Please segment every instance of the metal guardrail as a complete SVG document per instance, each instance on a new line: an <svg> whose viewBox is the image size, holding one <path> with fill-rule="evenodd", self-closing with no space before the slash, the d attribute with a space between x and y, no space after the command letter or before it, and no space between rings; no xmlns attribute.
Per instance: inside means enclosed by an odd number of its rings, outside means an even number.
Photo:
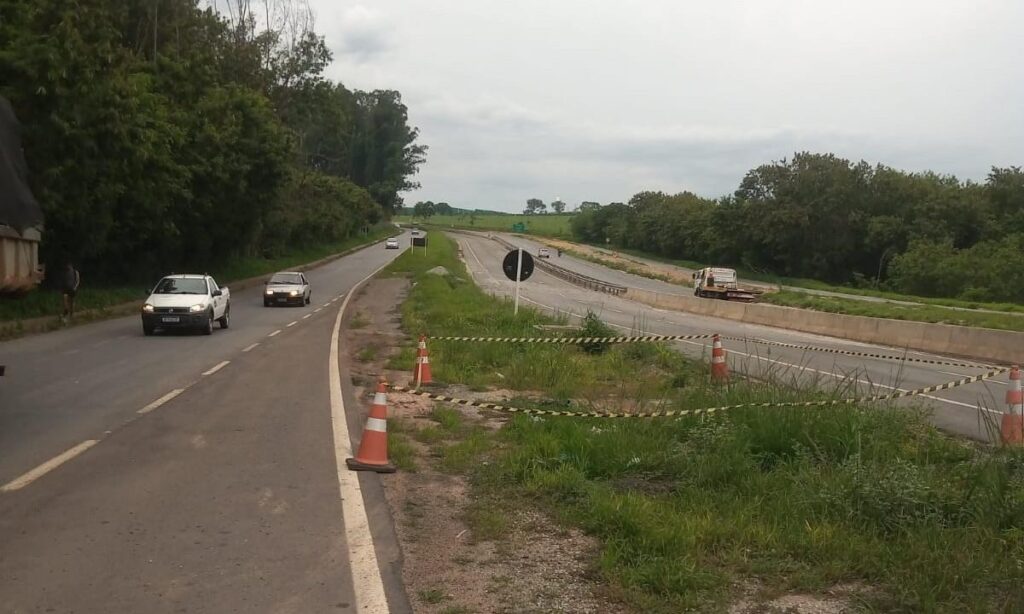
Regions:
<svg viewBox="0 0 1024 614"><path fill-rule="evenodd" d="M623 295L628 288L574 272L549 262L547 260L535 257L535 266L554 276L584 288L616 295ZM489 237L510 250L519 249L515 245L497 236Z"/></svg>

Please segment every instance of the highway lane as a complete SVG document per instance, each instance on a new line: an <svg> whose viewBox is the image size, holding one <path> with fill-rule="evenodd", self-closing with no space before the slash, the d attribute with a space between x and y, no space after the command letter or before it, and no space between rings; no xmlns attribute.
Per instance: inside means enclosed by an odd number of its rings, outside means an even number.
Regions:
<svg viewBox="0 0 1024 614"><path fill-rule="evenodd" d="M79 433L100 440L84 453L22 488L0 493L0 610L14 612L73 611L94 612L308 612L331 611L409 611L400 584L399 554L376 475L345 473L339 483L339 456L350 452L349 443L334 440L338 418L346 422L350 433L359 434L364 418L350 385L331 377L347 352L331 343L344 292L399 254L379 247L365 250L310 273L319 301L304 310L269 310L258 340L232 339L233 353L205 353L198 378L177 395L145 393L164 402L131 410L133 418L101 435ZM375 581L387 605L365 609ZM239 296L260 299L259 307L245 310L252 316L264 313L258 289ZM77 406L88 414L96 405L83 399ZM198 336L173 338L201 343L212 339Z"/></svg>
<svg viewBox="0 0 1024 614"><path fill-rule="evenodd" d="M648 307L625 299L576 287L538 270L531 279L521 286L524 303L577 318L592 310L624 333L679 334L701 334L712 333L860 352L903 355L901 350L809 334ZM863 394L883 394L933 385L985 372L981 369L909 363L838 355L735 341L724 341L732 368L756 377L780 379L800 385L815 385L829 389L854 389ZM933 422L943 429L981 440L992 439L988 421L1001 412L1006 375L996 380L974 384L915 399L912 403L927 406L933 413ZM505 278L499 266L504 252L484 237L453 235L463 247L466 263L477 282L487 290L498 295L512 296L513 284ZM678 342L679 349L692 356L706 356L710 353L708 341ZM590 270L573 269L585 274L615 282L594 264ZM910 352L911 357L944 359L917 352ZM978 409L979 404L991 411Z"/></svg>
<svg viewBox="0 0 1024 614"><path fill-rule="evenodd" d="M143 337L139 316L130 316L0 343L0 364L7 364L7 372L0 385L0 485L85 440L95 440L137 416L137 411L168 394L185 387L202 378L204 372L222 362L236 358L242 350L314 312L327 298L341 293L372 270L394 258L401 250L385 250L382 242L309 272L313 305L301 308L263 308L261 286L232 294L232 327L224 331L216 327L211 337L186 332Z"/></svg>

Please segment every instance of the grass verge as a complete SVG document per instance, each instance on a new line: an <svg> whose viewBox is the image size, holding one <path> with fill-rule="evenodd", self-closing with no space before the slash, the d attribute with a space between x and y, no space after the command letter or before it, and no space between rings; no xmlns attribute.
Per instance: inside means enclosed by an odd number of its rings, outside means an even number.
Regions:
<svg viewBox="0 0 1024 614"><path fill-rule="evenodd" d="M271 273L319 260L340 252L377 241L394 234L396 229L389 224L372 229L368 235L356 236L335 244L299 249L286 256L272 259L260 258L249 258L232 261L209 269L218 282L223 284ZM57 317L62 311L62 295L55 290L37 289L20 298L0 297L0 322L11 322L49 316ZM76 299L76 311L110 310L126 303L144 300L148 294L145 283L134 286L90 286L87 272L83 272L83 285Z"/></svg>
<svg viewBox="0 0 1024 614"><path fill-rule="evenodd" d="M956 325L1015 331L1024 331L1024 317L1007 313L993 313L985 311L967 311L926 304L915 305L869 302L846 298L811 295L795 291L783 290L762 295L761 302L804 309L859 316Z"/></svg>
<svg viewBox="0 0 1024 614"><path fill-rule="evenodd" d="M852 605L870 610L945 612L1024 611L1024 450L990 449L945 436L927 424L925 414L891 407L838 407L735 410L709 417L668 420L610 420L515 416L497 431L468 428L444 408L435 411L433 431L421 440L435 446L445 469L469 475L472 485L471 521L481 535L501 535L505 515L530 504L601 539L599 569L603 578L640 611L723 610L753 590L761 604L783 594L849 592ZM761 383L742 383L722 390L705 384L704 367L657 345L621 345L590 353L574 346L433 343L430 351L435 375L444 381L525 391L508 404L547 407L586 403L621 409L653 403L687 407L755 401L804 399L813 394ZM448 238L432 236L428 255L402 256L390 268L390 273L412 275L415 283L403 308L403 325L409 333L451 334L508 336L534 334L533 325L550 321L529 309L513 319L509 304L485 295L468 278ZM443 277L425 271L440 264L452 273ZM404 352L401 368L410 368L412 352Z"/></svg>

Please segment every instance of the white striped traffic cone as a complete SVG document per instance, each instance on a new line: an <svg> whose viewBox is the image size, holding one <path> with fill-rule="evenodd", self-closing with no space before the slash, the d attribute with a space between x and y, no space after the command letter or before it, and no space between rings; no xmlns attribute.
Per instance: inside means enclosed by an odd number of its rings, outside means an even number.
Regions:
<svg viewBox="0 0 1024 614"><path fill-rule="evenodd" d="M1024 445L1024 393L1021 386L1021 375L1019 367L1015 365L1011 369L1009 377L1010 381L1010 388L1006 394L1006 412L1002 415L1001 434L1001 439L1004 444L1013 445Z"/></svg>
<svg viewBox="0 0 1024 614"><path fill-rule="evenodd" d="M418 345L417 355L414 370L414 383L418 389L420 385L432 383L432 378L428 351L426 345L426 335L421 335Z"/></svg>
<svg viewBox="0 0 1024 614"><path fill-rule="evenodd" d="M711 371L712 381L718 383L728 383L729 377L729 372L726 360L726 353L721 343L720 336L716 333L713 337L713 341L711 363Z"/></svg>
<svg viewBox="0 0 1024 614"><path fill-rule="evenodd" d="M365 470L383 473L392 473L396 471L396 467L389 462L387 454L387 425L386 395L387 385L385 379L381 376L360 442L358 454L353 458L346 459L346 463L349 469L357 471Z"/></svg>

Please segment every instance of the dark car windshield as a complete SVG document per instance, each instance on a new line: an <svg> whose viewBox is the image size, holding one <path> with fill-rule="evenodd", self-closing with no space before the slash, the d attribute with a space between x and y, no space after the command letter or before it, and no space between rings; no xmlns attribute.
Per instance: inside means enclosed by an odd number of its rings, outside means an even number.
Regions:
<svg viewBox="0 0 1024 614"><path fill-rule="evenodd" d="M300 274L274 274L269 283L272 284L291 284L300 285L303 283Z"/></svg>
<svg viewBox="0 0 1024 614"><path fill-rule="evenodd" d="M158 284L154 290L154 294L208 294L208 288L206 280L199 278L164 278Z"/></svg>

